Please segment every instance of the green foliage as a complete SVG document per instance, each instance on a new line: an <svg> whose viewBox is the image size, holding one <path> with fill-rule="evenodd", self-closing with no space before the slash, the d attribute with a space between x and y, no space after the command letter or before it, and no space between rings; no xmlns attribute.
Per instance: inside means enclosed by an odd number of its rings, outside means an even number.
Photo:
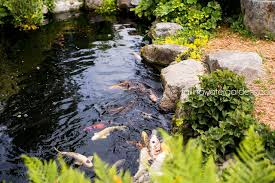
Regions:
<svg viewBox="0 0 275 183"><path fill-rule="evenodd" d="M209 158L206 164L203 163L202 149L201 145L197 144L194 140L190 140L184 148L182 136L178 136L172 137L163 132L162 131L162 135L164 139L164 143L168 146L169 151L162 167L162 176L157 176L157 175L153 177L153 182L164 183L170 182L179 183L183 182L186 183L202 183L200 182L214 183L218 181L217 177L216 168L213 158L209 157Z"/></svg>
<svg viewBox="0 0 275 183"><path fill-rule="evenodd" d="M177 60L181 60L181 57L186 55L190 58L199 60L202 54L201 47L206 45L208 41L209 37L209 31L217 27L217 21L221 20L221 9L219 5L216 1L210 1L205 4L201 4L198 0L142 0L139 4L134 10L137 15L141 17L146 17L150 19L154 17L163 22L174 22L183 25L184 30L180 31L177 35L159 38L153 42L160 44L165 44L169 43L187 46L191 48L190 51L179 56Z"/></svg>
<svg viewBox="0 0 275 183"><path fill-rule="evenodd" d="M161 38L158 38L153 41L154 43L159 44L175 44L189 47L191 49L181 55L178 56L177 61L181 61L183 56L185 59L186 57L198 60L202 59L201 58L202 53L201 48L205 46L207 43L209 39L209 32L202 30L197 30L194 29L190 30L185 30L178 32L178 34Z"/></svg>
<svg viewBox="0 0 275 183"><path fill-rule="evenodd" d="M43 21L43 11L42 13L43 7L43 0L19 0L21 1L15 0L10 0L5 3L5 5L14 19L13 22L16 27L19 27L24 30L29 30L38 29L37 25L41 25Z"/></svg>
<svg viewBox="0 0 275 183"><path fill-rule="evenodd" d="M262 123L258 123L255 127L255 129L259 135L260 135L263 140L265 148L267 152L268 157L271 161L272 159L273 164L275 164L275 131L271 129L270 128L270 127Z"/></svg>
<svg viewBox="0 0 275 183"><path fill-rule="evenodd" d="M6 18L9 14L7 8L6 9L6 4L7 0L0 0L0 25L5 23L6 21L5 20Z"/></svg>
<svg viewBox="0 0 275 183"><path fill-rule="evenodd" d="M181 105L179 110L182 112L183 123L177 127L182 129L183 131L186 126L191 126L192 132L192 136L199 136L199 139L203 145L203 151L207 154L213 154L215 159L221 156L222 158L227 152L232 152L243 136L244 131L248 129L250 125L255 123L255 121L251 114L253 110L253 106L254 96L248 89L245 84L243 77L239 76L231 71L225 70L223 71L219 70L207 75L200 77L200 88L193 87L190 91L190 93L186 101Z"/></svg>
<svg viewBox="0 0 275 183"><path fill-rule="evenodd" d="M266 158L266 154L264 148L263 142L260 136L256 133L252 127L248 130L246 138L240 143L240 147L237 151L237 155L234 156L235 162L230 164L228 168L224 171L223 176L223 182L230 183L257 183L262 182L267 183L271 183L275 182L275 166Z"/></svg>
<svg viewBox="0 0 275 183"><path fill-rule="evenodd" d="M43 0L44 5L46 5L50 12L53 10L54 6L54 0Z"/></svg>
<svg viewBox="0 0 275 183"><path fill-rule="evenodd" d="M129 172L128 171L124 173L125 172L119 172L121 173L117 174L117 170L115 166L109 167L109 165L100 160L100 158L96 155L95 154L94 160L94 164L95 170L94 168L97 177L95 179L95 183L127 183L132 182L132 178Z"/></svg>
<svg viewBox="0 0 275 183"><path fill-rule="evenodd" d="M168 182L179 183L199 183L203 182L210 183L257 183L261 182L270 183L275 181L275 166L266 158L262 138L255 132L253 127L251 127L246 134L245 138L240 144L240 146L233 160L229 160L229 165L222 173L218 173L218 167L214 164L213 158L209 157L207 162L205 164L202 153L202 146L194 140L189 140L186 146L183 146L183 141L181 136L176 136L172 137L163 132L164 143L168 146L169 152L162 167L162 176L154 176L152 182L164 183Z"/></svg>
<svg viewBox="0 0 275 183"><path fill-rule="evenodd" d="M28 173L29 181L35 183L51 183L55 182L62 183L75 183L79 182L84 183L90 183L90 180L86 177L85 177L84 173L72 168L67 166L64 161L60 158L59 159L59 164L61 168L59 170L56 162L52 160L48 162L39 160L38 158L33 157L33 158L23 155L24 162L28 169Z"/></svg>
<svg viewBox="0 0 275 183"><path fill-rule="evenodd" d="M101 15L111 15L115 14L116 10L117 10L116 5L117 7L116 2L116 0L103 0L102 4L98 7L96 8L95 12Z"/></svg>
<svg viewBox="0 0 275 183"><path fill-rule="evenodd" d="M268 160L264 148L263 141L259 134L254 129L254 125L248 130L244 139L241 143L233 160L229 160L229 165L220 173L211 156L210 155L206 163L205 162L203 157L201 144L196 140L191 140L185 145L183 145L183 136L171 136L166 133L167 132L161 131L167 154L164 162L161 168L162 175L152 173L152 182L163 183L171 182L176 183L199 183L203 182L210 183L257 183L262 182L267 183L271 183L275 181L275 165ZM75 169L68 167L63 160L59 157L59 166L52 160L48 162L39 160L40 159L23 156L23 158L28 169L28 174L30 182L37 183L50 183L54 182L63 183L75 183L86 183L91 182L84 174ZM94 167L96 175L95 183L128 183L133 182L129 172L117 174L117 171L115 167L110 167L96 156L94 160L95 167Z"/></svg>
<svg viewBox="0 0 275 183"><path fill-rule="evenodd" d="M185 28L190 29L196 28L197 29L209 30L215 28L217 25L217 21L221 20L221 9L219 5L216 1L212 1L208 2L206 6L201 5L197 0L153 0L155 1L149 0L142 0L139 4L134 10L139 17L144 16L150 18L153 16L162 21L166 21L175 22L185 26Z"/></svg>
<svg viewBox="0 0 275 183"><path fill-rule="evenodd" d="M240 16L232 16L234 17L230 18L229 23L231 24L230 26L233 31L236 32L240 33L243 36L253 38L255 39L255 35L248 30L243 23L243 15L238 15Z"/></svg>

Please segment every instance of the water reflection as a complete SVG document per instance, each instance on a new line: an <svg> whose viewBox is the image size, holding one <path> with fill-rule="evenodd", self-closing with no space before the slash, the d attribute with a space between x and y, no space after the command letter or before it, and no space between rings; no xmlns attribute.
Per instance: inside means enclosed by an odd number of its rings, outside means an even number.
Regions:
<svg viewBox="0 0 275 183"><path fill-rule="evenodd" d="M132 53L138 51L143 41L142 33L138 31L136 24L130 20L103 20L98 17L93 19L91 15L81 15L65 20L55 21L33 33L3 33L1 40L1 69L0 78L10 78L1 81L1 93L3 97L0 101L7 103L0 115L0 179L5 179L14 182L25 182L25 170L20 159L21 153L46 159L55 157L54 147L68 151L76 151L87 156L96 153L106 161L112 163L119 159L126 159L125 168L129 168L132 172L136 171L137 165L136 161L138 154L136 147L126 143L126 140L139 140L139 135L142 130L149 131L157 127L168 128L169 116L160 113L156 104L149 100L146 94L135 91L111 90L110 86L124 80L133 80L140 83L153 90L160 96L161 90L158 73L151 68L136 60ZM113 133L107 140L91 141L91 137L95 131L89 133L82 131L85 127L100 121L107 121L114 125L125 124L131 129L122 133ZM115 113L111 111L121 107L128 109ZM144 113L150 114L152 118L144 117ZM86 171L88 175L93 176L92 171Z"/></svg>

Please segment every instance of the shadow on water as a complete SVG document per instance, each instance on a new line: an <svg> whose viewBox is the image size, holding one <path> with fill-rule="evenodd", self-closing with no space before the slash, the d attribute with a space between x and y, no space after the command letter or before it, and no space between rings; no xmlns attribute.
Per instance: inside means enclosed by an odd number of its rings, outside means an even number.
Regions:
<svg viewBox="0 0 275 183"><path fill-rule="evenodd" d="M0 102L0 180L6 180L14 182L26 182L25 169L20 158L21 153L45 159L55 158L56 154L52 147L57 147L61 150L78 152L88 156L96 152L105 162L113 163L120 159L126 159L125 168L129 168L133 174L137 169L138 149L125 141L140 140L140 132L144 130L148 132L158 127L168 129L170 116L159 112L157 104L148 99L148 94L138 91L133 91L110 89L111 86L122 81L128 80L138 83L142 83L147 89L151 89L160 97L162 90L158 72L145 65L134 57L133 52L138 52L143 42L143 33L139 26L133 20L117 18L105 19L91 15L84 15L80 14L67 19L61 15L54 21L35 32L29 33L18 32L14 30L1 33L0 56ZM110 126L122 124L128 126L129 130L122 132L114 132L106 140L91 141L91 137L96 130L84 133L83 128L99 122L107 122ZM92 171L84 169L89 176L93 177ZM114 113L121 107L125 108Z"/></svg>

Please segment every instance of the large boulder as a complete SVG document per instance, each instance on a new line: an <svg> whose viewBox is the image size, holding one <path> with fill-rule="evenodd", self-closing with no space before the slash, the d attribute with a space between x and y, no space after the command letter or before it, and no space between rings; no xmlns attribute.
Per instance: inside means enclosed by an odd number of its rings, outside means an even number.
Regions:
<svg viewBox="0 0 275 183"><path fill-rule="evenodd" d="M54 6L53 13L62 13L66 12L75 11L79 10L84 4L84 1L82 0L55 0L54 2Z"/></svg>
<svg viewBox="0 0 275 183"><path fill-rule="evenodd" d="M176 23L164 22L160 23L158 23L154 24L150 30L150 35L152 38L167 37L165 36L175 35L178 31L183 29L184 28L180 25Z"/></svg>
<svg viewBox="0 0 275 183"><path fill-rule="evenodd" d="M271 35L275 36L275 1L273 0L241 0L241 5L244 16L244 23L246 26L248 28L255 34L262 36L267 35Z"/></svg>
<svg viewBox="0 0 275 183"><path fill-rule="evenodd" d="M263 72L264 74L262 63L262 59L257 53L253 52L245 52L235 51L224 50L208 54L206 57L206 61L208 64L211 71L214 71L218 69L228 69L240 75L243 75L248 82L252 81L262 76Z"/></svg>
<svg viewBox="0 0 275 183"><path fill-rule="evenodd" d="M163 84L164 90L163 96L160 102L160 107L165 111L170 111L176 108L176 103L179 99L184 100L184 96L188 96L186 95L190 88L198 84L199 84L199 76L205 73L207 71L206 70L202 62L194 61L196 60L184 60L178 63L173 64L161 70L161 76Z"/></svg>
<svg viewBox="0 0 275 183"><path fill-rule="evenodd" d="M155 64L161 66L167 66L171 63L175 61L176 57L180 54L184 52L188 53L186 52L190 49L188 47L171 44L165 44L161 45L155 44L151 44L153 45L148 45L144 46L141 50L141 55L144 59L146 61L151 64Z"/></svg>

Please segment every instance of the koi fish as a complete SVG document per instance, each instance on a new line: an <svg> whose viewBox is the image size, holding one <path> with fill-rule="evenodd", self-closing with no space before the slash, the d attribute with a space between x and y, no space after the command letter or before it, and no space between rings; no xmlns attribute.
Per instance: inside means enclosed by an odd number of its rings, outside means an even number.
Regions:
<svg viewBox="0 0 275 183"><path fill-rule="evenodd" d="M152 133L149 143L149 148L151 157L155 160L157 156L157 155L161 153L161 144L157 136L157 131L155 130L153 130Z"/></svg>
<svg viewBox="0 0 275 183"><path fill-rule="evenodd" d="M96 133L94 133L93 137L90 139L93 141L100 139L106 139L110 134L112 132L120 130L124 130L128 128L127 126L111 126L113 127L108 127L101 131Z"/></svg>
<svg viewBox="0 0 275 183"><path fill-rule="evenodd" d="M93 166L93 162L92 164L93 156L91 156L87 157L81 154L73 152L64 152L60 151L56 148L54 147L55 150L60 154L65 156L70 157L74 159L75 159L74 165L75 164L82 166L80 165L82 165L88 168L94 167Z"/></svg>
<svg viewBox="0 0 275 183"><path fill-rule="evenodd" d="M141 61L142 59L140 55L138 53L134 52L132 53L135 58L137 61Z"/></svg>
<svg viewBox="0 0 275 183"><path fill-rule="evenodd" d="M103 123L97 123L99 124L94 124L90 126L84 128L83 131L88 131L88 132L93 130L94 129L101 129L105 128L105 124Z"/></svg>
<svg viewBox="0 0 275 183"><path fill-rule="evenodd" d="M149 97L151 101L156 102L158 101L158 98L155 94L150 88L149 90Z"/></svg>

